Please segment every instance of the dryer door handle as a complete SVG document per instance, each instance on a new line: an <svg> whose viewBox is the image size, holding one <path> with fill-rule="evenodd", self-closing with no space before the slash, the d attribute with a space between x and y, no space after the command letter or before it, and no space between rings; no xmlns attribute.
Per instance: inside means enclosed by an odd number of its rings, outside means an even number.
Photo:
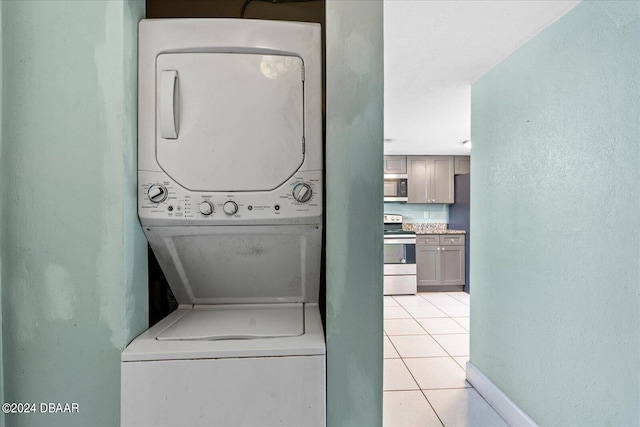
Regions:
<svg viewBox="0 0 640 427"><path fill-rule="evenodd" d="M162 70L160 76L159 111L160 127L161 137L165 139L177 139L177 114L176 102L177 100L176 93L178 74L176 70Z"/></svg>

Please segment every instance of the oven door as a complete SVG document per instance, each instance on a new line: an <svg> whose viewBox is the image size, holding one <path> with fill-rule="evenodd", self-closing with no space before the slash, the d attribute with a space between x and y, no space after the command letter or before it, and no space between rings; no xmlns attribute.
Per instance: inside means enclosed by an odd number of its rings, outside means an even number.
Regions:
<svg viewBox="0 0 640 427"><path fill-rule="evenodd" d="M415 274L416 270L416 244L415 237L405 238L393 237L395 238L384 238L384 275L405 274Z"/></svg>
<svg viewBox="0 0 640 427"><path fill-rule="evenodd" d="M417 293L416 239L412 236L398 237L400 236L392 236L384 238L384 270L383 291L384 295L408 295Z"/></svg>

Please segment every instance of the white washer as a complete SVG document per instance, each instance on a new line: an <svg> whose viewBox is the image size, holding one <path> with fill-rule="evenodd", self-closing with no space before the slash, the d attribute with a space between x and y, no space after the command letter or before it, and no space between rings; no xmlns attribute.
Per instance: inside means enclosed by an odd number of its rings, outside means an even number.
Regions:
<svg viewBox="0 0 640 427"><path fill-rule="evenodd" d="M325 424L325 340L318 306L322 237L322 137L320 28L319 24L235 19L179 19L171 20L142 20L139 30L139 94L138 213L147 238L180 305L177 310L134 340L122 353L121 421L123 426L199 425L240 426L321 426Z"/></svg>

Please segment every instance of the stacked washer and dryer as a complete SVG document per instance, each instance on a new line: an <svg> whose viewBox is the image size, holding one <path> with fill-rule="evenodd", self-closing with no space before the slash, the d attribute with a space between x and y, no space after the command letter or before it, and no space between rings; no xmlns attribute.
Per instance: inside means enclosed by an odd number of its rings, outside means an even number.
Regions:
<svg viewBox="0 0 640 427"><path fill-rule="evenodd" d="M122 379L121 419L123 426L149 425L268 426L275 425L320 426L325 424L325 340L318 306L322 239L322 141L320 28L319 24L235 19L142 20L139 29L139 97L138 212L143 229L180 307L134 340L122 353L121 371Z"/></svg>

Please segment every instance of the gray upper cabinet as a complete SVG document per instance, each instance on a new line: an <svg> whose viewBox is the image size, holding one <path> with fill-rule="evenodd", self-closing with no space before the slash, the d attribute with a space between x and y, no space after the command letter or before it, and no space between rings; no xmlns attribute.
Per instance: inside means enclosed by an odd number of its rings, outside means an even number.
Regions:
<svg viewBox="0 0 640 427"><path fill-rule="evenodd" d="M408 174L408 203L428 203L427 192L427 180L428 174L427 167L428 161L426 156L408 156L407 166Z"/></svg>
<svg viewBox="0 0 640 427"><path fill-rule="evenodd" d="M455 165L454 167L455 175L465 174L469 174L470 172L470 156L455 156Z"/></svg>
<svg viewBox="0 0 640 427"><path fill-rule="evenodd" d="M454 202L454 156L407 156L408 190L408 203L439 203L450 204Z"/></svg>
<svg viewBox="0 0 640 427"><path fill-rule="evenodd" d="M407 174L407 169L406 156L384 156L384 174Z"/></svg>

